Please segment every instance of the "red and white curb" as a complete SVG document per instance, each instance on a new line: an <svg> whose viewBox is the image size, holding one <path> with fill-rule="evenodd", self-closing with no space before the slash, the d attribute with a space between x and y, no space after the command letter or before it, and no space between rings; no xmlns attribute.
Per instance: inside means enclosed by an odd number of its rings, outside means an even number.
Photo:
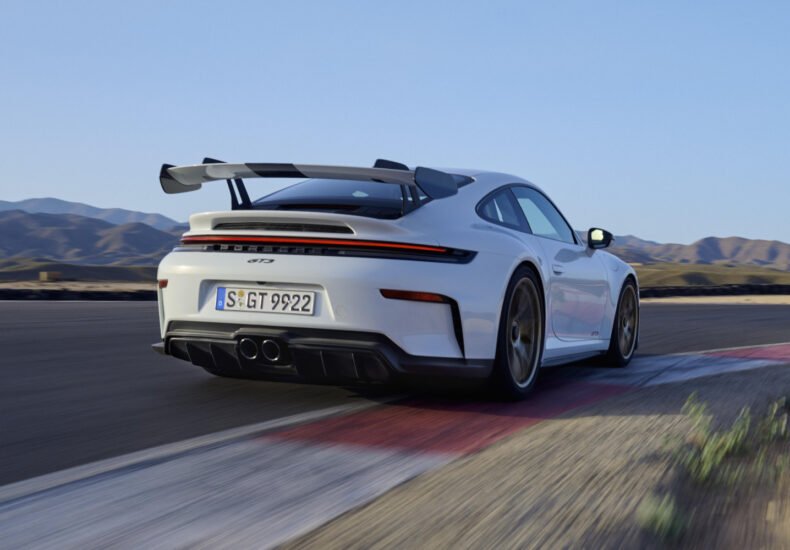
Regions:
<svg viewBox="0 0 790 550"><path fill-rule="evenodd" d="M529 400L519 403L463 402L450 400L408 399L378 406L349 405L231 430L0 487L0 546L12 548L73 548L272 547L305 533L351 509L364 504L409 479L488 446L513 433L583 405L594 403L641 386L680 381L712 374L790 363L790 343L675 355L637 358L627 370L579 368L578 376L550 378Z"/></svg>

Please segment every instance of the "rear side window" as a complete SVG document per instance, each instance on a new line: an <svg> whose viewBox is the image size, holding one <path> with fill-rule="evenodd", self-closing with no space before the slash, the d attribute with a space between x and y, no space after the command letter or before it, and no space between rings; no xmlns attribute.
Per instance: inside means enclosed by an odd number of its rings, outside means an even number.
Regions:
<svg viewBox="0 0 790 550"><path fill-rule="evenodd" d="M478 212L480 216L489 221L500 224L516 227L520 227L520 219L511 197L509 189L503 189L485 200L478 208Z"/></svg>

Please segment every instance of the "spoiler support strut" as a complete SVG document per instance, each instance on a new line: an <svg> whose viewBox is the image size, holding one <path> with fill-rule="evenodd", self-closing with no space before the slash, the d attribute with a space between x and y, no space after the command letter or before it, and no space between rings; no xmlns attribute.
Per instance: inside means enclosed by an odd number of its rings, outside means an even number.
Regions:
<svg viewBox="0 0 790 550"><path fill-rule="evenodd" d="M247 209L252 209L252 204L243 181L241 178L226 179L226 180L231 199L231 204L232 210ZM203 164L227 164L223 161L207 157L203 159Z"/></svg>

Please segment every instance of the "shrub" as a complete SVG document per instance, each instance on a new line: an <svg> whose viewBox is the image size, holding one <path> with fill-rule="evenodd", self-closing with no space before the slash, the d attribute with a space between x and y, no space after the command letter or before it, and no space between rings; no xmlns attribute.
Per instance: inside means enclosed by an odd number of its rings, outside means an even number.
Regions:
<svg viewBox="0 0 790 550"><path fill-rule="evenodd" d="M663 539L673 539L679 537L686 528L687 523L681 515L673 497L667 493L662 499L654 495L650 495L644 499L637 509L637 520L642 528L650 532Z"/></svg>
<svg viewBox="0 0 790 550"><path fill-rule="evenodd" d="M713 431L712 426L712 417L707 412L707 406L703 403L699 402L695 393L690 396L682 410L691 418L693 425L685 444L681 447L678 457L679 461L694 480L700 482L706 482L717 472L720 466L727 457L743 450L748 436L751 419L748 407L742 409L730 428L725 431Z"/></svg>

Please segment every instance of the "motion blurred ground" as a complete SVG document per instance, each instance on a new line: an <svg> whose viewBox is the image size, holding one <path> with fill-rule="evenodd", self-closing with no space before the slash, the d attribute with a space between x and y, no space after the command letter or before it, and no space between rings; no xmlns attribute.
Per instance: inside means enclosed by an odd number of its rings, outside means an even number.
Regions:
<svg viewBox="0 0 790 550"><path fill-rule="evenodd" d="M693 389L724 418L737 412L744 403L763 404L790 391L790 368L771 367L634 391L526 428L486 449L416 479L364 507L348 513L293 544L310 547L410 547L447 546L640 547L657 543L642 533L634 517L635 508L654 488L673 483L663 446L666 435L683 431L680 408ZM191 365L152 353L149 344L158 338L156 303L48 302L0 302L0 343L5 351L0 366L5 382L0 388L0 439L4 444L0 483L11 482L227 429L348 403L380 401L380 397L336 387L217 379ZM790 341L790 307L778 305L678 305L645 303L639 359L736 346L751 346ZM728 547L731 540L760 542L739 547L766 547L784 518L784 505L773 505L774 524L763 521L730 522L750 529L724 535L715 527L695 536L688 545ZM577 380L589 370L615 371L595 366L578 365L546 370L539 382ZM765 518L765 501L755 497L748 518ZM410 422L406 433L416 430Z"/></svg>
<svg viewBox="0 0 790 550"><path fill-rule="evenodd" d="M662 548L664 543L642 530L636 519L636 509L647 495L678 483L667 452L667 438L684 434L688 420L679 413L688 396L695 391L721 421L731 420L744 404L757 411L767 403L790 392L790 365L754 370L641 389L566 414L523 431L487 449L412 480L366 506L345 515L287 546L291 548ZM673 547L706 548L786 548L790 542L790 495L765 494L757 490L736 506L724 506L713 514L697 511L696 516L703 524L689 530ZM684 510L689 518L695 510Z"/></svg>

